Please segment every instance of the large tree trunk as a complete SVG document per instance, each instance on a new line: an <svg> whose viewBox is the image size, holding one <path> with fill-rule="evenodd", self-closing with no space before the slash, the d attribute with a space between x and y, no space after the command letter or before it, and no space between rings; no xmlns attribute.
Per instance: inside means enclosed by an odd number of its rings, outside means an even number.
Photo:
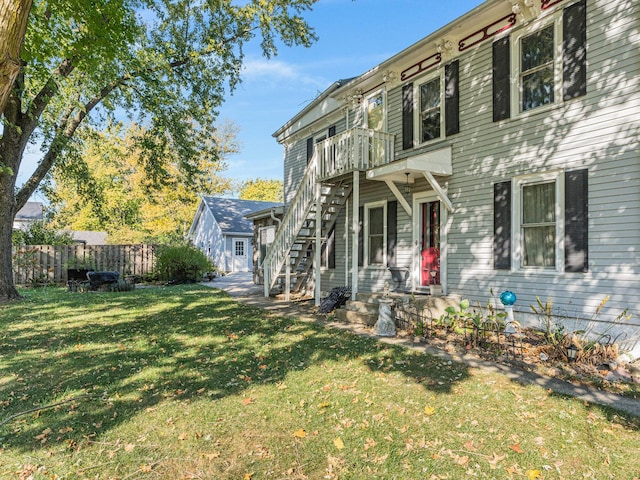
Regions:
<svg viewBox="0 0 640 480"><path fill-rule="evenodd" d="M12 247L12 235L13 223L16 212L15 201L13 194L13 190L14 182L12 181L13 175L0 175L0 245L4 246L0 250L0 303L15 299L20 298L13 281Z"/></svg>
<svg viewBox="0 0 640 480"><path fill-rule="evenodd" d="M0 115L3 113L13 84L20 70L20 54L27 27L27 21L32 5L32 0L0 0Z"/></svg>

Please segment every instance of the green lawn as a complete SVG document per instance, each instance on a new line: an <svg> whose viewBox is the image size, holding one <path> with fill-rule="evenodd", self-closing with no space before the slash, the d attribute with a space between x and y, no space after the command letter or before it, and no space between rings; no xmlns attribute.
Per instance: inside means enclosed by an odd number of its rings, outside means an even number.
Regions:
<svg viewBox="0 0 640 480"><path fill-rule="evenodd" d="M535 386L522 386L500 376L322 326L274 316L236 302L224 293L199 286L142 288L124 293L71 293L55 288L24 291L25 301L0 307L0 442L0 479L37 479L350 479L373 478L387 479L536 479L640 479L639 420L557 395Z"/></svg>

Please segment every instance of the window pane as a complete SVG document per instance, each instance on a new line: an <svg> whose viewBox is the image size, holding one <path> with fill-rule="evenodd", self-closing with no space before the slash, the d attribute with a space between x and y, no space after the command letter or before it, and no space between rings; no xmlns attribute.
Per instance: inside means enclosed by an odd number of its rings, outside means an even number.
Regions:
<svg viewBox="0 0 640 480"><path fill-rule="evenodd" d="M382 264L384 261L384 243L382 235L378 235L369 237L369 257L368 264Z"/></svg>
<svg viewBox="0 0 640 480"><path fill-rule="evenodd" d="M522 58L521 69L523 73L529 70L543 65L547 63L553 62L554 54L554 43L553 24L542 30L526 37L522 41Z"/></svg>
<svg viewBox="0 0 640 480"><path fill-rule="evenodd" d="M440 82L439 77L425 84L421 85L421 97L420 95L421 103L421 111L423 112L429 109L435 108L440 105Z"/></svg>
<svg viewBox="0 0 640 480"><path fill-rule="evenodd" d="M522 95L522 107L523 111L535 108L539 106L554 102L554 81L553 67L549 66L540 70L538 70L531 74L523 76L522 85L523 92Z"/></svg>
<svg viewBox="0 0 640 480"><path fill-rule="evenodd" d="M535 224L555 222L555 183L550 183L527 185L523 187L523 224Z"/></svg>
<svg viewBox="0 0 640 480"><path fill-rule="evenodd" d="M377 207L369 210L369 235L382 235L384 231L384 226L383 215L384 211L383 207Z"/></svg>
<svg viewBox="0 0 640 480"><path fill-rule="evenodd" d="M420 101L421 123L420 121L421 130L420 137L423 142L441 137L440 124L441 115L440 108L440 79L437 78L420 86Z"/></svg>
<svg viewBox="0 0 640 480"><path fill-rule="evenodd" d="M554 102L554 35L553 24L542 30L526 37L521 41L521 76L522 98L522 110L524 111Z"/></svg>
<svg viewBox="0 0 640 480"><path fill-rule="evenodd" d="M440 138L440 110L431 114L423 116L422 123L422 130L421 141L423 142L434 139Z"/></svg>
<svg viewBox="0 0 640 480"><path fill-rule="evenodd" d="M384 120L383 111L384 109L382 92L368 99L367 112L368 128L378 131L383 131L383 118Z"/></svg>
<svg viewBox="0 0 640 480"><path fill-rule="evenodd" d="M523 228L524 253L523 262L523 266L530 267L555 267L555 225L553 226L531 227Z"/></svg>

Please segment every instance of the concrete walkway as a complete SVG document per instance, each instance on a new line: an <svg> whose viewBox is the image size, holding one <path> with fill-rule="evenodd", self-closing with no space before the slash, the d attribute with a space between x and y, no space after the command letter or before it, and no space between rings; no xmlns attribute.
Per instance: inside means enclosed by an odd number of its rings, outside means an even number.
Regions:
<svg viewBox="0 0 640 480"><path fill-rule="evenodd" d="M240 302L254 306L282 316L292 316L305 321L320 321L328 327L348 331L360 335L376 338L381 342L413 349L447 360L463 363L470 367L501 374L518 383L537 385L561 395L570 396L589 403L609 407L636 416L640 417L640 401L628 398L612 393L566 382L555 378L547 377L512 366L486 361L470 355L466 356L453 355L425 344L415 344L404 337L376 337L371 333L372 329L361 325L327 321L325 315L317 313L313 301L289 302L264 297L263 287L253 283L251 273L232 273L225 276L217 278L210 282L203 282L204 285L223 290Z"/></svg>

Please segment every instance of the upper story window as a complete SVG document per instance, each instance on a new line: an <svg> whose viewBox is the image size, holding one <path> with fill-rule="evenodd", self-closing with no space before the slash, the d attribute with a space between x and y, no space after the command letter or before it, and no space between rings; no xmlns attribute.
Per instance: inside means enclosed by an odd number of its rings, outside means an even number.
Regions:
<svg viewBox="0 0 640 480"><path fill-rule="evenodd" d="M419 127L419 138L421 143L440 138L442 129L441 124L442 115L441 80L439 76L419 85L419 119L418 123Z"/></svg>
<svg viewBox="0 0 640 480"><path fill-rule="evenodd" d="M433 74L424 77L413 83L406 83L402 89L402 146L403 150L414 148L426 142L456 134L460 131L459 112L459 60L454 60Z"/></svg>
<svg viewBox="0 0 640 480"><path fill-rule="evenodd" d="M521 39L520 66L521 104L521 110L525 111L554 102L554 92L556 88L554 61L555 42L554 37L554 26L551 25Z"/></svg>
<svg viewBox="0 0 640 480"><path fill-rule="evenodd" d="M503 37L493 42L493 121L501 121L515 115L585 95L587 91L587 75L586 0L580 0L552 14L543 20L510 36Z"/></svg>
<svg viewBox="0 0 640 480"><path fill-rule="evenodd" d="M380 90L366 98L366 116L367 128L378 131L385 131L385 111L384 92Z"/></svg>

